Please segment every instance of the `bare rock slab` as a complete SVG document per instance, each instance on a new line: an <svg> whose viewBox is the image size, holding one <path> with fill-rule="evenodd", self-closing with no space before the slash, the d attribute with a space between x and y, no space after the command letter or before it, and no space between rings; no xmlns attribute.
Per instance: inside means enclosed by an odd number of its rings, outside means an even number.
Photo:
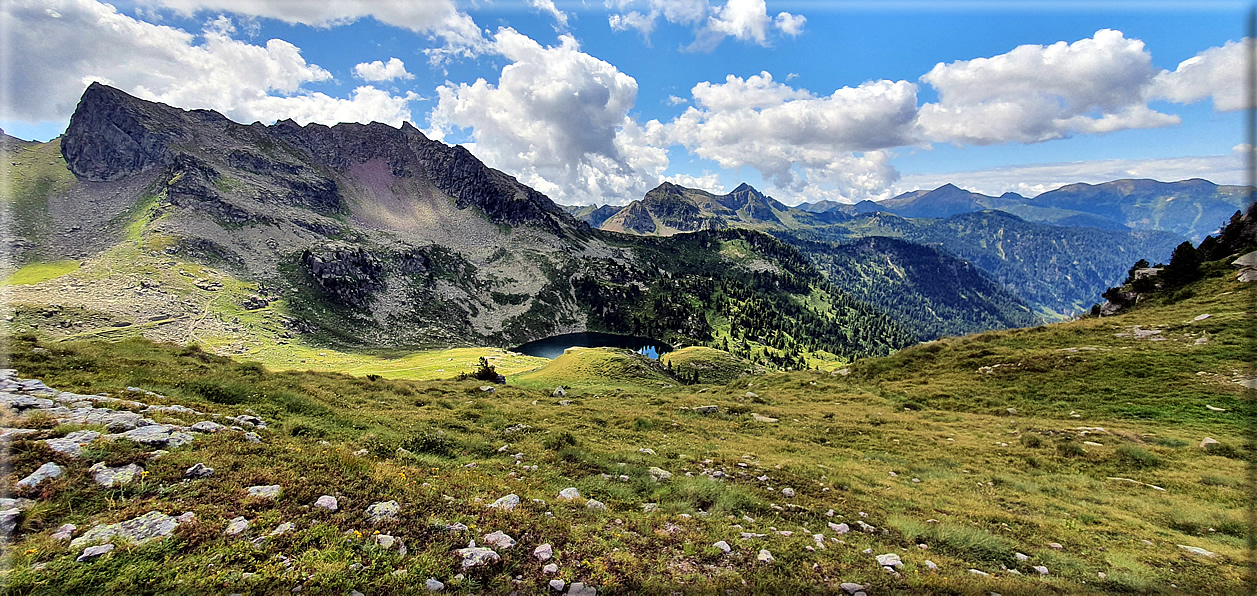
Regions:
<svg viewBox="0 0 1257 596"><path fill-rule="evenodd" d="M178 518L156 511L152 511L143 515L119 523L98 525L89 530L71 542L71 548L75 548L95 542L101 542L109 540L116 536L121 538L133 544L140 544L167 536L175 530L180 522Z"/></svg>

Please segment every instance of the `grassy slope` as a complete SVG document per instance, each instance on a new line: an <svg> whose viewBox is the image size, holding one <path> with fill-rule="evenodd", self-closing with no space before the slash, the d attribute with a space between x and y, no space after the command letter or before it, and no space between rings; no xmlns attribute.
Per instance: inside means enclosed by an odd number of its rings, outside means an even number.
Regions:
<svg viewBox="0 0 1257 596"><path fill-rule="evenodd" d="M756 367L749 362L724 351L702 346L691 346L665 354L659 358L663 364L672 366L674 370L689 373L698 372L700 383L726 383L755 372L762 372L762 368Z"/></svg>
<svg viewBox="0 0 1257 596"><path fill-rule="evenodd" d="M591 395L565 408L548 395L556 376L483 395L474 383L368 380L330 373L269 372L192 350L137 342L52 344L44 354L19 337L12 362L24 374L84 393L136 385L208 411L238 413L248 406L273 424L259 446L228 436L208 437L145 466L151 474L139 486L109 490L90 488L86 462L55 458L34 441L15 441L5 487L51 458L69 470L22 522L7 577L9 592L24 595L54 584L83 594L180 584L189 590L284 591L303 583L310 591L416 592L430 575L457 592L543 591L546 579L528 553L543 541L554 545L563 578L623 592L651 589L801 591L855 580L877 593L1233 593L1242 591L1246 490L1238 446L1245 431L1238 377L1249 359L1242 340L1252 290L1226 277L1207 279L1173 304L1149 304L1121 316L941 341L853 364L849 375L801 372L746 378L724 386L622 387L598 396L595 372L570 366L567 380ZM47 537L59 524L118 521L152 509L197 512L201 524L157 545L121 548L91 565L81 565ZM452 581L458 569L450 550L495 529L521 540L498 566ZM379 529L403 538L413 554L404 557L370 546L351 531L372 532L360 513L367 504L388 498L403 502L402 521ZM259 533L293 520L299 530L257 548L221 537L227 521L239 514L251 520ZM273 506L241 501L243 485L280 483L288 493ZM604 514L554 500L556 492L569 484L610 506ZM886 529L888 534L853 532L835 544L825 523L858 520ZM902 580L881 571L864 549L902 555ZM305 507L322 493L340 495L343 511L328 516ZM482 505L512 491L525 502L515 513L490 512ZM220 471L207 481L181 482L181 471L200 460ZM1161 328L1166 342L1115 336L1136 325ZM100 453L113 464L144 458L116 444ZM430 525L438 521L474 524L471 533L449 534ZM713 467L733 476L725 482L683 475ZM722 414L704 417L677 408L711 404L722 406ZM1201 546L1220 555L1215 561L1189 555L1175 545ZM652 465L673 471L675 479L654 484L645 471ZM1226 449L1207 453L1196 446L1205 435L1220 440ZM828 549L809 553L811 531L825 533ZM755 563L759 548L770 549L777 563ZM730 556L707 546L718 539L734 545ZM419 455L388 458L402 444ZM377 454L361 459L348 454L361 446ZM661 504L657 514L640 512L646 501ZM777 417L778 423L755 422L750 413ZM1165 488L1161 491L1112 478L1127 478ZM1052 573L1040 578L1029 567L1041 564ZM532 428L508 435L505 428L522 423ZM1079 427L1103 427L1105 431L1081 436ZM514 465L514 451L537 472ZM970 567L993 573L988 579L968 574ZM768 536L742 540L742 530Z"/></svg>
<svg viewBox="0 0 1257 596"><path fill-rule="evenodd" d="M613 348L572 348L553 360L533 370L509 377L511 383L519 386L552 391L556 387L591 389L655 388L676 383L657 362L629 350Z"/></svg>

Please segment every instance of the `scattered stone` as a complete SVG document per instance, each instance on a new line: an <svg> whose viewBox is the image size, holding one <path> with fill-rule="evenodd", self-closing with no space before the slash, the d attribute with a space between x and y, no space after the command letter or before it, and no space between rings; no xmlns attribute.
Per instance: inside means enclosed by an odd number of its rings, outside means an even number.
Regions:
<svg viewBox="0 0 1257 596"><path fill-rule="evenodd" d="M587 586L580 582L573 582L568 589L568 596L596 596L597 593L596 589L591 586Z"/></svg>
<svg viewBox="0 0 1257 596"><path fill-rule="evenodd" d="M214 469L207 466L203 463L198 463L185 470L184 474L184 478L205 478L213 475Z"/></svg>
<svg viewBox="0 0 1257 596"><path fill-rule="evenodd" d="M643 512L649 513L654 512L658 510L658 503L644 503L642 506Z"/></svg>
<svg viewBox="0 0 1257 596"><path fill-rule="evenodd" d="M394 500L379 502L370 505L365 512L372 522L378 522L385 519L393 519L397 517L401 506Z"/></svg>
<svg viewBox="0 0 1257 596"><path fill-rule="evenodd" d="M408 550L404 544L400 540L393 536L385 534L377 534L372 538L376 544L384 549L391 550L395 548L403 556L407 554Z"/></svg>
<svg viewBox="0 0 1257 596"><path fill-rule="evenodd" d="M496 500L489 506L490 508L501 509L507 511L513 511L520 503L520 498L515 494L509 494Z"/></svg>
<svg viewBox="0 0 1257 596"><path fill-rule="evenodd" d="M485 393L494 394L496 391L495 387L487 385L485 386L480 386L479 389L480 391Z"/></svg>
<svg viewBox="0 0 1257 596"><path fill-rule="evenodd" d="M336 497L328 495L323 495L318 498L314 504L314 506L320 508L333 512L337 511L339 509Z"/></svg>
<svg viewBox="0 0 1257 596"><path fill-rule="evenodd" d="M461 565L463 569L477 567L497 562L501 560L499 555L491 549L482 547L477 547L472 540L467 548L459 549L453 551L462 558Z"/></svg>
<svg viewBox="0 0 1257 596"><path fill-rule="evenodd" d="M552 563L545 565L542 569L543 573L550 574L557 573L559 568L558 568L557 564Z"/></svg>
<svg viewBox="0 0 1257 596"><path fill-rule="evenodd" d="M1211 318L1211 314L1202 314L1193 318L1193 321L1199 322Z"/></svg>
<svg viewBox="0 0 1257 596"><path fill-rule="evenodd" d="M726 541L722 540L721 541L715 542L712 546L716 548L727 554L727 553L731 552L731 547Z"/></svg>
<svg viewBox="0 0 1257 596"><path fill-rule="evenodd" d="M89 472L95 472L94 479L97 484L104 487L110 487L116 484L128 484L141 477L144 471L143 468L135 464L112 468L105 466L102 461L89 468Z"/></svg>
<svg viewBox="0 0 1257 596"><path fill-rule="evenodd" d="M969 573L976 575L985 577L989 577L990 574L987 573L983 571L976 569L969 569Z"/></svg>
<svg viewBox="0 0 1257 596"><path fill-rule="evenodd" d="M106 541L116 536L121 538L133 544L139 544L169 535L179 524L191 519L182 517L176 518L154 510L136 518L113 524L105 524L96 526L71 542L71 547L76 548L82 545Z"/></svg>
<svg viewBox="0 0 1257 596"><path fill-rule="evenodd" d="M1224 412L1229 411L1226 409L1217 407L1207 404L1205 406L1207 410L1218 412Z"/></svg>
<svg viewBox="0 0 1257 596"><path fill-rule="evenodd" d="M60 438L48 439L44 441L52 450L74 457L78 457L81 454L82 448L100 437L100 433L95 431L84 430L72 432Z"/></svg>
<svg viewBox="0 0 1257 596"><path fill-rule="evenodd" d="M780 491L783 497L791 498L795 496L795 491L791 488L785 488Z"/></svg>
<svg viewBox="0 0 1257 596"><path fill-rule="evenodd" d="M1011 408L1011 407L1006 409L1006 411L1009 415L1013 415L1014 416L1018 414L1018 412L1016 408Z"/></svg>
<svg viewBox="0 0 1257 596"><path fill-rule="evenodd" d="M758 396L756 393L749 391L746 392L746 397L749 398L757 398Z"/></svg>
<svg viewBox="0 0 1257 596"><path fill-rule="evenodd" d="M549 588L553 591L558 592L562 592L566 586L565 581L560 579L553 579L548 582Z"/></svg>
<svg viewBox="0 0 1257 596"><path fill-rule="evenodd" d="M21 510L15 507L0 509L0 535L8 535L16 528L17 522L21 515Z"/></svg>
<svg viewBox="0 0 1257 596"><path fill-rule="evenodd" d="M586 504L587 509L594 510L598 510L605 511L608 509L606 505L599 501L593 499L589 499Z"/></svg>
<svg viewBox="0 0 1257 596"><path fill-rule="evenodd" d="M848 582L840 583L840 588L848 594L851 595L864 591L864 586L860 584Z"/></svg>
<svg viewBox="0 0 1257 596"><path fill-rule="evenodd" d="M160 424L144 426L129 431L114 435L110 435L106 438L124 438L148 446L162 448L168 447L173 448L186 444L194 440L192 435L180 431L174 427Z"/></svg>
<svg viewBox="0 0 1257 596"><path fill-rule="evenodd" d="M236 536L248 530L250 523L242 516L231 519L224 533L226 536Z"/></svg>
<svg viewBox="0 0 1257 596"><path fill-rule="evenodd" d="M898 554L890 553L886 554L878 555L876 557L878 564L884 567L890 567L897 568L902 567L903 564Z"/></svg>
<svg viewBox="0 0 1257 596"><path fill-rule="evenodd" d="M702 415L706 415L715 414L719 412L719 407L716 405L709 405L705 406L700 406L692 408L692 411Z"/></svg>
<svg viewBox="0 0 1257 596"><path fill-rule="evenodd" d="M270 532L268 535L272 537L281 535L286 533L295 529L296 525L292 522L283 522Z"/></svg>
<svg viewBox="0 0 1257 596"><path fill-rule="evenodd" d="M758 422L769 423L777 423L779 419L761 415L757 413L752 413L751 415L754 420Z"/></svg>
<svg viewBox="0 0 1257 596"><path fill-rule="evenodd" d="M247 489L249 496L253 497L269 499L277 499L282 493L282 488L278 485L262 485L258 486L252 486Z"/></svg>
<svg viewBox="0 0 1257 596"><path fill-rule="evenodd" d="M929 560L925 560L924 565L931 571L937 571L938 567L935 563Z"/></svg>
<svg viewBox="0 0 1257 596"><path fill-rule="evenodd" d="M1028 560L1029 556L1019 552L1015 552L1015 558L1019 561L1023 562Z"/></svg>
<svg viewBox="0 0 1257 596"><path fill-rule="evenodd" d="M840 523L836 524L832 522L827 522L829 528L833 531L840 535L848 533L850 530L849 526L845 523Z"/></svg>
<svg viewBox="0 0 1257 596"><path fill-rule="evenodd" d="M638 452L643 454L650 455L656 455L656 453L653 449L649 448L639 448Z"/></svg>
<svg viewBox="0 0 1257 596"><path fill-rule="evenodd" d="M562 387L560 386L555 388L552 392L552 397L561 398L567 397L567 391Z"/></svg>
<svg viewBox="0 0 1257 596"><path fill-rule="evenodd" d="M115 544L104 544L102 545L87 547L75 561L81 563L113 551L115 548Z"/></svg>
<svg viewBox="0 0 1257 596"><path fill-rule="evenodd" d="M429 591L433 592L437 592L441 591L446 587L443 583L439 581L434 578L428 578L425 582L425 588Z"/></svg>
<svg viewBox="0 0 1257 596"><path fill-rule="evenodd" d="M667 471L657 467L652 467L648 469L648 473L655 482L659 482L668 480L672 478L673 474Z"/></svg>
<svg viewBox="0 0 1257 596"><path fill-rule="evenodd" d="M243 434L247 442L252 443L261 443L260 435L254 432L247 432Z"/></svg>
<svg viewBox="0 0 1257 596"><path fill-rule="evenodd" d="M566 500L573 500L580 497L580 494L577 488L573 487L568 487L559 492L558 498Z"/></svg>
<svg viewBox="0 0 1257 596"><path fill-rule="evenodd" d="M1218 556L1214 553L1199 547L1184 545L1178 545L1178 547L1185 550L1190 553L1210 558L1215 558Z"/></svg>
<svg viewBox="0 0 1257 596"><path fill-rule="evenodd" d="M552 547L549 543L544 543L533 550L533 557L539 561L543 562L549 560L553 555L553 551Z"/></svg>
<svg viewBox="0 0 1257 596"><path fill-rule="evenodd" d="M352 455L359 457L365 456L369 454L369 451L366 449L361 449L352 453Z"/></svg>
<svg viewBox="0 0 1257 596"><path fill-rule="evenodd" d="M516 540L501 531L497 531L487 534L483 537L484 542L489 545L503 550L508 549L516 544Z"/></svg>
<svg viewBox="0 0 1257 596"><path fill-rule="evenodd" d="M53 532L53 537L54 541L67 541L74 536L74 531L79 528L72 523L64 523L61 528L57 528L57 532Z"/></svg>
<svg viewBox="0 0 1257 596"><path fill-rule="evenodd" d="M201 421L190 426L191 430L204 433L213 433L218 432L226 428L222 425L211 421Z"/></svg>
<svg viewBox="0 0 1257 596"><path fill-rule="evenodd" d="M60 477L63 473L62 468L53 462L49 462L42 465L34 472L17 483L17 486L27 488L35 488L46 480Z"/></svg>
<svg viewBox="0 0 1257 596"><path fill-rule="evenodd" d="M1041 575L1048 575L1050 570L1045 566L1034 566L1033 569Z"/></svg>
<svg viewBox="0 0 1257 596"><path fill-rule="evenodd" d="M1211 445L1220 445L1220 442L1212 438L1206 437L1200 444L1201 449L1209 450Z"/></svg>
<svg viewBox="0 0 1257 596"><path fill-rule="evenodd" d="M1064 547L1061 544L1053 542L1046 545L1050 548L1056 550L1063 550Z"/></svg>
<svg viewBox="0 0 1257 596"><path fill-rule="evenodd" d="M771 553L766 549L761 549L757 556L757 560L761 562L772 564L775 560Z"/></svg>

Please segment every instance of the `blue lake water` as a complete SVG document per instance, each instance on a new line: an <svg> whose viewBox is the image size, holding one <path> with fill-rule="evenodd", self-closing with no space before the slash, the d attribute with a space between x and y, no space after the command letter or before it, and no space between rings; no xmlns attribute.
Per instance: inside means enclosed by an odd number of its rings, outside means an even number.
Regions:
<svg viewBox="0 0 1257 596"><path fill-rule="evenodd" d="M671 351L672 347L658 340L642 337L592 332L583 332L548 337L521 345L512 349L512 351L532 356L554 359L563 354L566 349L573 347L612 347L632 350L654 359Z"/></svg>

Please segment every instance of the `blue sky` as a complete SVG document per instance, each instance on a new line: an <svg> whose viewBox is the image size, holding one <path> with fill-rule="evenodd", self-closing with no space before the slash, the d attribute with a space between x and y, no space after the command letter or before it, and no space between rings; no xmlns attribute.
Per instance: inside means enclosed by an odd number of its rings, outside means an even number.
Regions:
<svg viewBox="0 0 1257 596"><path fill-rule="evenodd" d="M948 182L994 195L1010 190L1032 195L1068 183L1140 176L1171 180L1202 176L1220 183L1244 183L1242 45L1247 5L1240 3L1036 3L1010 8L1000 3L865 3L741 0L672 0L413 2L348 0L308 3L273 0L144 0L107 5L91 0L11 0L0 8L6 66L0 127L20 138L46 140L61 134L86 81L102 80L139 96L188 108L212 108L240 121L411 121L435 139L466 144L478 157L565 203L625 203L665 180L723 193L744 180L785 202L879 199Z"/></svg>

